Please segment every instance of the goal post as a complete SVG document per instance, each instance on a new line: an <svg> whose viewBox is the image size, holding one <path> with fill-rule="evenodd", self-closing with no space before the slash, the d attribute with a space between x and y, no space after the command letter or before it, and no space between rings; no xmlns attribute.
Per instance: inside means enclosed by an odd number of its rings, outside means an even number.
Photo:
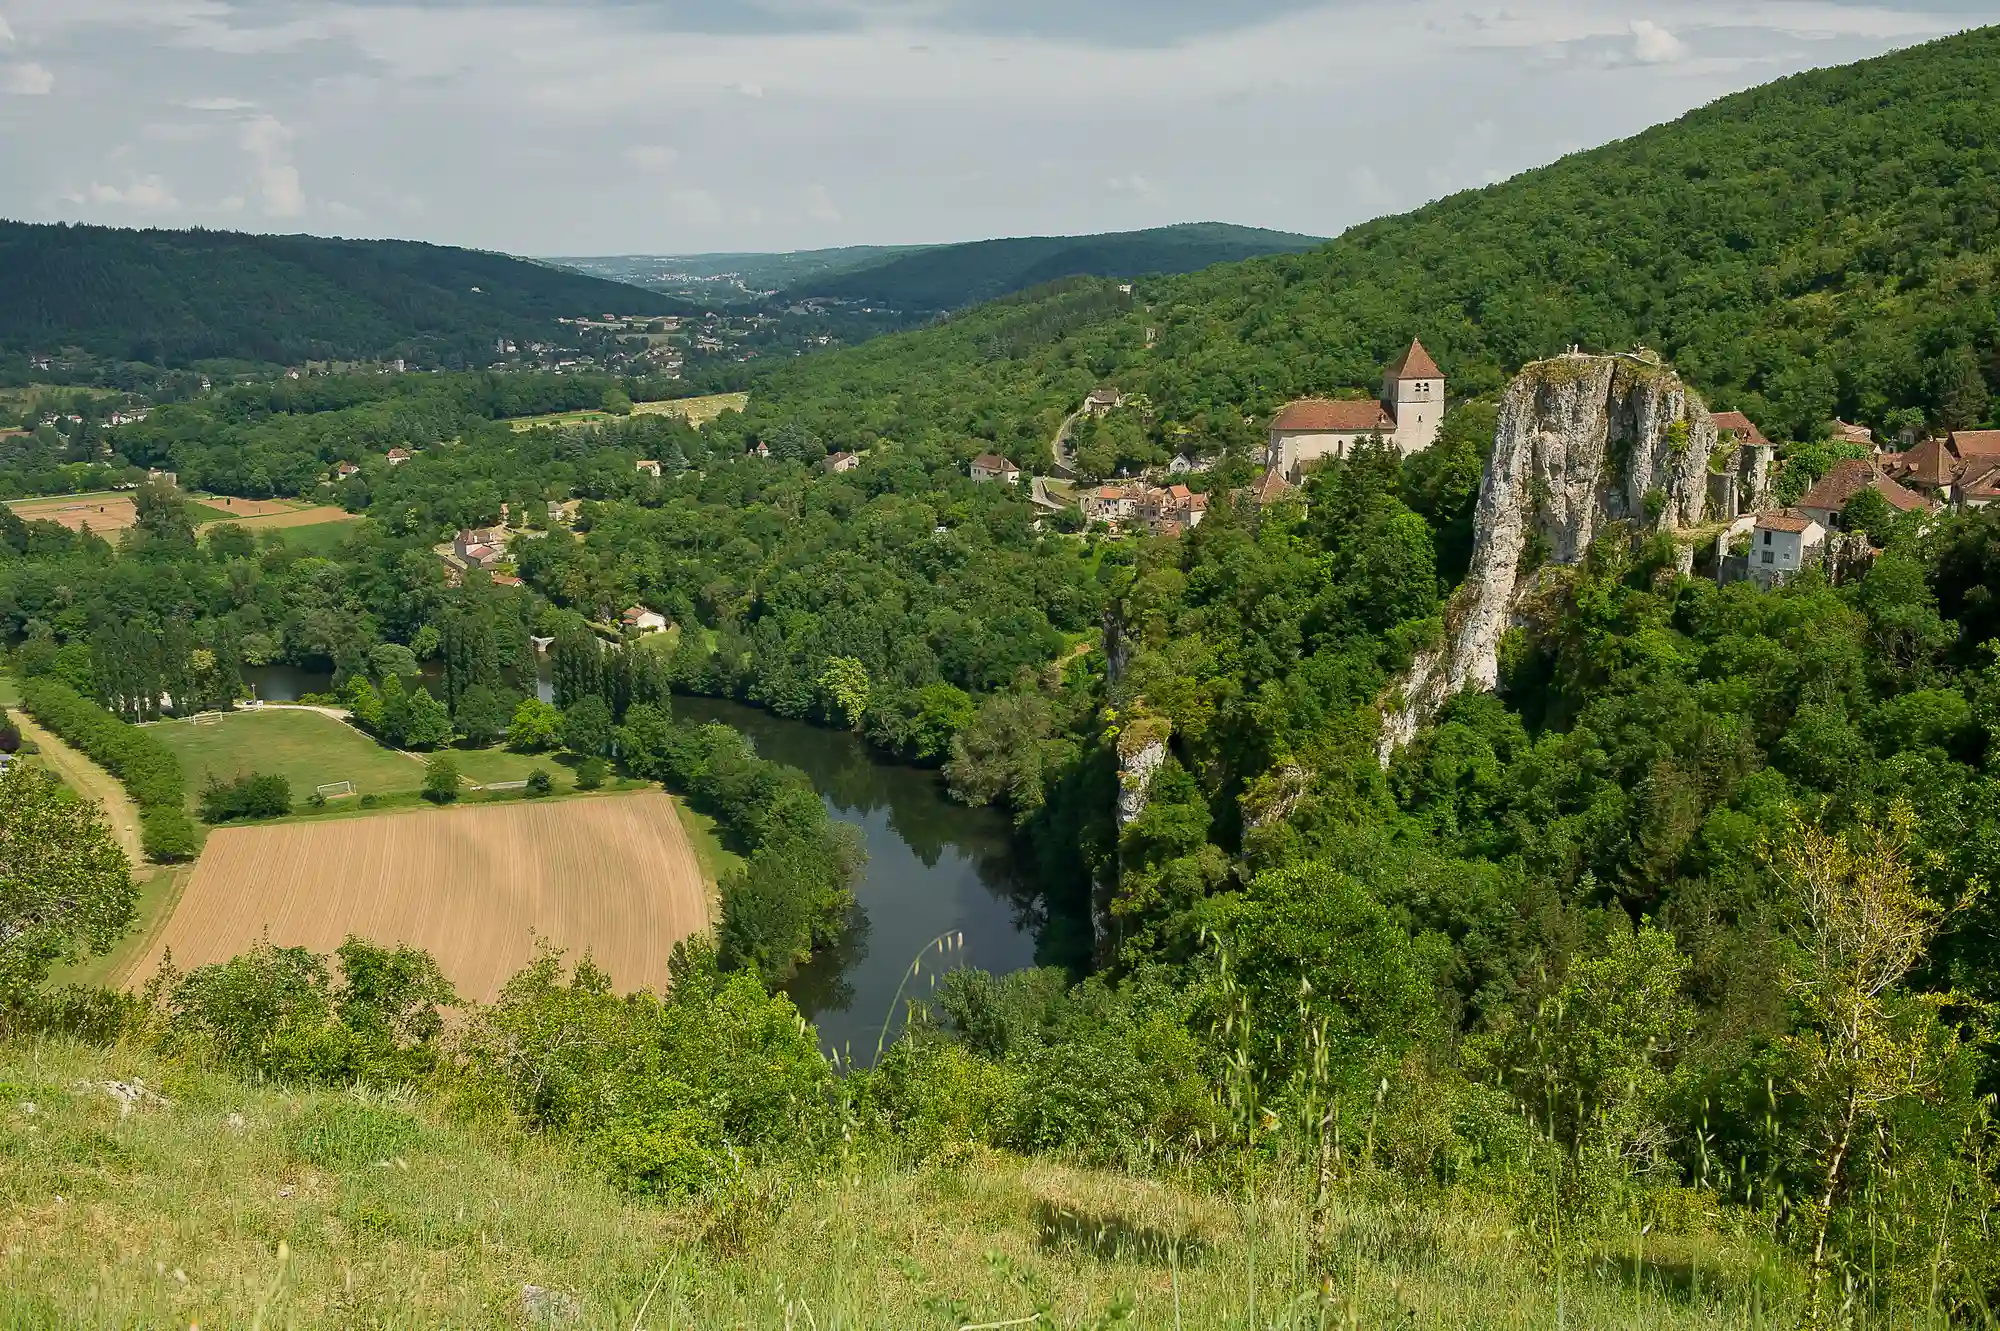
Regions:
<svg viewBox="0 0 2000 1331"><path fill-rule="evenodd" d="M330 783L321 784L316 787L317 794L326 799L333 799L351 796L355 793L351 780L343 780Z"/></svg>

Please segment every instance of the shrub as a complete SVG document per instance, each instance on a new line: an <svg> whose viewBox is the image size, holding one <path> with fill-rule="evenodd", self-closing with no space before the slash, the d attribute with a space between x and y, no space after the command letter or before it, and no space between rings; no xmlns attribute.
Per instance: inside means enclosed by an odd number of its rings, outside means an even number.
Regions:
<svg viewBox="0 0 2000 1331"><path fill-rule="evenodd" d="M422 791L423 797L436 804L443 804L455 801L459 796L460 771L455 761L446 755L441 754L434 757L427 763Z"/></svg>
<svg viewBox="0 0 2000 1331"><path fill-rule="evenodd" d="M577 767L576 782L578 788L587 791L597 790L605 783L608 765L602 757L593 755L584 758Z"/></svg>
<svg viewBox="0 0 2000 1331"><path fill-rule="evenodd" d="M179 862L192 858L199 849L200 835L193 819L180 807L156 807L142 810L140 820L142 846L145 854L154 861L165 863Z"/></svg>
<svg viewBox="0 0 2000 1331"><path fill-rule="evenodd" d="M526 793L533 797L545 796L551 793L553 788L552 776L545 768L535 768L526 780Z"/></svg>
<svg viewBox="0 0 2000 1331"><path fill-rule="evenodd" d="M20 751L22 740L21 733L11 720L0 721L0 753L14 754Z"/></svg>
<svg viewBox="0 0 2000 1331"><path fill-rule="evenodd" d="M211 778L200 798L201 819L212 824L230 821L279 817L290 813L292 804L291 791L287 778L274 774L250 774L226 783Z"/></svg>

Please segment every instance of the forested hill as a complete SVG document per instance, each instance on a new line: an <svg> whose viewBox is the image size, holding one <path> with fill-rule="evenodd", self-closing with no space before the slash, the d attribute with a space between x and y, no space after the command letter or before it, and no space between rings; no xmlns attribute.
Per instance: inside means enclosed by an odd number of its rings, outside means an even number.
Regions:
<svg viewBox="0 0 2000 1331"><path fill-rule="evenodd" d="M205 231L140 230L0 222L0 351L53 353L72 346L108 358L178 365L209 358L288 364L310 359L411 359L457 366L486 364L496 338L549 339L557 317L607 313L680 313L689 307L663 295L498 254L404 241L350 240Z"/></svg>
<svg viewBox="0 0 2000 1331"><path fill-rule="evenodd" d="M1069 288L961 315L944 326L788 367L761 388L758 411L773 425L794 417L850 448L871 433L960 432L1027 448L1042 447L1053 419L1101 377L1150 395L1156 431L1219 431L1238 411L1262 415L1291 396L1378 383L1381 364L1418 334L1452 379L1452 394L1496 388L1514 367L1569 346L1661 349L1716 405L1744 408L1771 434L1810 432L1835 415L1876 423L1892 407L1920 407L1945 423L1983 417L1996 368L1996 241L2000 241L2000 29L1987 28L1847 67L1806 73L1730 97L1638 136L1400 216L1362 225L1322 248L1141 284L1135 302ZM858 411L847 386L866 384L871 397Z"/></svg>
<svg viewBox="0 0 2000 1331"><path fill-rule="evenodd" d="M929 248L849 271L836 272L797 284L784 294L789 298L825 297L872 301L914 312L953 311L1067 277L1088 276L1129 278L1152 274L1181 274L1252 257L1305 250L1324 243L1312 237L1219 223L1193 223L1132 232L1070 237L1008 238Z"/></svg>

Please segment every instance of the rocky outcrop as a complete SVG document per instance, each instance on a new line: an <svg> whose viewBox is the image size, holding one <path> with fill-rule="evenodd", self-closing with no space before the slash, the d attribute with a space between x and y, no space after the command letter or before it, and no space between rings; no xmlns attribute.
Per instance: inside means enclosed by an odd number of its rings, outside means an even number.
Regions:
<svg viewBox="0 0 2000 1331"><path fill-rule="evenodd" d="M1624 522L1638 532L1681 529L1702 522L1706 508L1708 464L1718 433L1706 406L1669 367L1647 354L1606 356L1571 354L1527 366L1505 392L1492 456L1485 472L1476 515L1476 542L1470 573L1447 609L1445 642L1419 655L1386 717L1380 751L1385 762L1455 692L1496 687L1500 637L1512 623L1520 595L1543 566L1574 564L1611 525Z"/></svg>

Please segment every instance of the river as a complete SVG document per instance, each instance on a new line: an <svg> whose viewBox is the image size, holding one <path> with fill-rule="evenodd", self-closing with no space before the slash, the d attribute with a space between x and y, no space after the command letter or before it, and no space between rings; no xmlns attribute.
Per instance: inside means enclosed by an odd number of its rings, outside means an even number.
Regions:
<svg viewBox="0 0 2000 1331"><path fill-rule="evenodd" d="M870 859L856 891L857 917L847 939L803 968L786 989L817 1029L828 1053L870 1064L886 1021L892 1038L904 1019L898 988L906 998L926 995L936 977L948 968L973 967L1000 974L1035 966L1043 914L1039 897L1015 851L1008 820L991 809L970 809L950 799L937 773L884 760L856 736L786 719L741 704L705 698L675 697L676 719L727 724L749 736L761 757L802 769L811 780L832 816L860 827ZM950 933L963 940L945 959L931 945L933 941ZM920 973L905 985L905 977L921 954Z"/></svg>

